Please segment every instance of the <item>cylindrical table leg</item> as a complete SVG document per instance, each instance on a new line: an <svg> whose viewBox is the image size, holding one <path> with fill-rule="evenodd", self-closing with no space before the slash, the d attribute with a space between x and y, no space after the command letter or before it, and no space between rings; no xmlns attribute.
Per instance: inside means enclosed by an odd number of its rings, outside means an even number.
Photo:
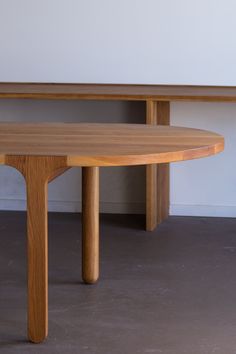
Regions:
<svg viewBox="0 0 236 354"><path fill-rule="evenodd" d="M91 284L96 282L99 276L99 167L83 167L82 170L82 235L82 276L85 283Z"/></svg>

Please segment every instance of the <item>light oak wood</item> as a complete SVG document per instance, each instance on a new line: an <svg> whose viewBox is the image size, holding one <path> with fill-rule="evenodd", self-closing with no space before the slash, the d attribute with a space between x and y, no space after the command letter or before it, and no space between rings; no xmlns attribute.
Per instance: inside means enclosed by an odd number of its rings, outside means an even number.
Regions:
<svg viewBox="0 0 236 354"><path fill-rule="evenodd" d="M168 217L169 213L169 164L154 164L150 165L147 165L146 170L146 229L150 231L154 230L158 224ZM146 101L146 124L155 125L170 125L170 102L166 102Z"/></svg>
<svg viewBox="0 0 236 354"><path fill-rule="evenodd" d="M72 123L68 124L64 123L4 123L0 122L0 161L4 162L4 157L10 155L58 156L66 156L67 167L80 166L121 166L142 165L178 161L199 158L215 154L222 151L224 144L223 137L217 134L201 130L178 127L154 126L142 124L126 124Z"/></svg>
<svg viewBox="0 0 236 354"><path fill-rule="evenodd" d="M27 228L28 258L28 336L29 340L35 343L39 343L47 337L48 331L48 237L47 214L47 184L51 175L66 165L66 161L65 157L54 157L49 156L45 157L23 156L13 156L6 156L5 164L13 167L20 171L25 178L27 191Z"/></svg>
<svg viewBox="0 0 236 354"><path fill-rule="evenodd" d="M208 86L172 85L143 85L121 84L73 84L51 83L12 83L2 82L0 85L0 98L19 98L42 99L59 99L76 100L80 99L87 100L133 100L144 101L148 100L161 101L193 101L216 102L236 102L236 87L226 86Z"/></svg>
<svg viewBox="0 0 236 354"><path fill-rule="evenodd" d="M91 124L41 123L37 124L23 123L0 123L0 163L14 167L22 173L26 180L27 192L27 222L28 244L28 335L31 342L39 343L47 336L48 328L48 288L47 223L47 186L48 182L69 168L75 166L83 166L83 277L86 283L92 283L97 280L99 271L99 172L98 166L110 166L133 165L163 163L198 158L213 155L223 150L224 146L224 140L222 136L211 132L193 129L152 125L114 124Z"/></svg>
<svg viewBox="0 0 236 354"><path fill-rule="evenodd" d="M98 280L99 274L99 167L83 167L82 170L82 231L82 275L84 282L88 284L93 284Z"/></svg>

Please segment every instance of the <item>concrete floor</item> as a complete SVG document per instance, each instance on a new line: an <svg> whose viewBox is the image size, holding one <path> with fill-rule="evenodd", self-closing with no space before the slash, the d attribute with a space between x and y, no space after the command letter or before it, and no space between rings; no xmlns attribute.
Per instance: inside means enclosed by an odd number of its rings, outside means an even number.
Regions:
<svg viewBox="0 0 236 354"><path fill-rule="evenodd" d="M236 219L171 217L152 233L144 232L144 216L101 215L101 275L99 283L93 287L81 283L80 270L81 253L80 238L81 231L80 216L73 214L50 214L49 222L49 338L42 344L37 345L28 343L26 337L26 263L25 214L17 212L0 212L0 353L41 354L47 353L80 354L148 354L153 353L176 354L236 354Z"/></svg>

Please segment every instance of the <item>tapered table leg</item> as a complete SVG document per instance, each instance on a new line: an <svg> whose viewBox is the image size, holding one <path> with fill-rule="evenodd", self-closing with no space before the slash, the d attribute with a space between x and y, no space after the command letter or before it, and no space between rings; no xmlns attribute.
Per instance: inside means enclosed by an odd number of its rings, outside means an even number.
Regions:
<svg viewBox="0 0 236 354"><path fill-rule="evenodd" d="M99 276L99 167L83 167L82 170L82 238L82 276L85 283L91 284L96 282Z"/></svg>
<svg viewBox="0 0 236 354"><path fill-rule="evenodd" d="M48 236L47 213L47 189L49 179L64 172L67 169L65 157L17 156L8 156L5 163L20 171L25 178L27 191L27 226L28 256L28 336L29 340L35 343L41 342L47 337L48 331Z"/></svg>
<svg viewBox="0 0 236 354"><path fill-rule="evenodd" d="M36 343L40 342L46 338L48 333L48 237L47 214L47 181L38 179L27 180L27 224L28 246L28 336L31 341Z"/></svg>

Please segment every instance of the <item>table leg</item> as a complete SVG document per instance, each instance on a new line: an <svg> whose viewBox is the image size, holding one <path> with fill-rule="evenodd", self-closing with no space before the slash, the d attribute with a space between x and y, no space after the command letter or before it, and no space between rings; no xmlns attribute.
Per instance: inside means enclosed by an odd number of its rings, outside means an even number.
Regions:
<svg viewBox="0 0 236 354"><path fill-rule="evenodd" d="M28 251L28 336L29 340L35 343L41 342L47 337L48 331L48 237L47 214L47 189L48 181L51 176L58 175L64 171L66 166L66 160L64 157L8 156L5 163L15 168L21 172L25 178L27 191L27 229Z"/></svg>
<svg viewBox="0 0 236 354"><path fill-rule="evenodd" d="M82 170L82 238L82 276L85 283L91 284L96 282L99 276L99 167L83 167Z"/></svg>
<svg viewBox="0 0 236 354"><path fill-rule="evenodd" d="M155 164L146 166L146 230L151 231L155 229L158 224L168 217L169 213L169 164L162 164L158 165ZM154 101L150 100L146 102L146 124L157 125L170 125L170 102Z"/></svg>
<svg viewBox="0 0 236 354"><path fill-rule="evenodd" d="M47 181L36 178L27 180L27 224L28 246L28 335L30 340L35 343L43 341L47 337L48 331L48 237L47 214Z"/></svg>

